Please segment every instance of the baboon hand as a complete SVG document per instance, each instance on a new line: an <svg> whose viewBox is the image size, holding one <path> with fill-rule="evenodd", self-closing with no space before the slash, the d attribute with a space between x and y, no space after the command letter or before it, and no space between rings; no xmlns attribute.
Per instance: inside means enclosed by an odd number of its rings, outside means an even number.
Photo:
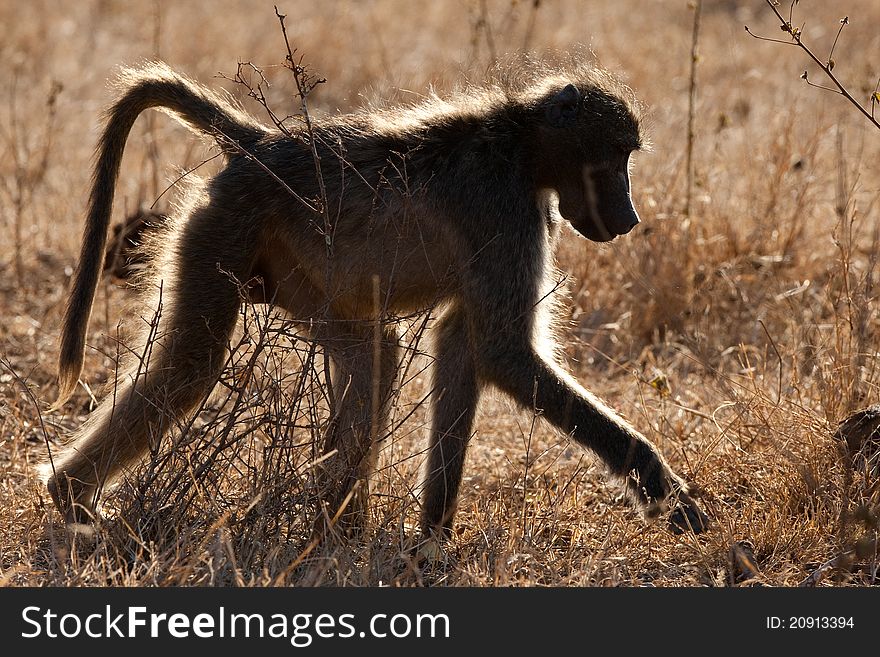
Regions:
<svg viewBox="0 0 880 657"><path fill-rule="evenodd" d="M669 529L676 534L691 532L698 534L707 530L709 526L709 519L692 497L685 492L678 492L670 501L671 510L668 517Z"/></svg>

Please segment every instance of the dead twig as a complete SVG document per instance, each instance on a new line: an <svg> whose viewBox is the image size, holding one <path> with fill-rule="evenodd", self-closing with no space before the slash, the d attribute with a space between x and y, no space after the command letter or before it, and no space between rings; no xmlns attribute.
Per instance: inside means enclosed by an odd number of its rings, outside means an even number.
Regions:
<svg viewBox="0 0 880 657"><path fill-rule="evenodd" d="M835 86L833 88L811 82L806 69L800 77L811 86L842 95L879 130L880 123L874 116L875 105L880 101L880 79L871 96L871 110L869 111L853 96L839 80L833 72L835 64L832 56L843 28L849 24L849 16L844 16L840 21L840 26L828 56L825 60L820 59L803 41L803 32L802 27L794 26L792 19L793 8L798 0L792 0L788 20L778 10L778 2L771 0L764 0L781 23L780 29L791 37L789 41L761 36L751 31L749 27L745 26L746 33L759 40L796 46L806 53Z"/></svg>

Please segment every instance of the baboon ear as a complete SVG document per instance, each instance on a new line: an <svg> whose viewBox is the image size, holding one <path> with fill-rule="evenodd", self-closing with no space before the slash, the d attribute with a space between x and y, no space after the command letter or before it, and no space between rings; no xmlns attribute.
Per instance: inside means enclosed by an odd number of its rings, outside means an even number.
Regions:
<svg viewBox="0 0 880 657"><path fill-rule="evenodd" d="M581 99L581 95L579 91L573 84L569 83L560 91L551 98L546 109L546 120L551 127L558 128L563 128L573 126L577 119L578 109Z"/></svg>

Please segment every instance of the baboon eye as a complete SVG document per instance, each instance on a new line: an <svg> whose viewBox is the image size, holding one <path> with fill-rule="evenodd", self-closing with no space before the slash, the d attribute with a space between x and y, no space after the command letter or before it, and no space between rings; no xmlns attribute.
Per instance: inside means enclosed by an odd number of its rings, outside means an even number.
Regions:
<svg viewBox="0 0 880 657"><path fill-rule="evenodd" d="M620 149L618 162L620 167L627 168L631 160L632 155L637 149L629 147L625 147Z"/></svg>
<svg viewBox="0 0 880 657"><path fill-rule="evenodd" d="M614 170L618 170L626 167L630 155L630 151L625 149L616 149L608 160L606 165L608 169Z"/></svg>

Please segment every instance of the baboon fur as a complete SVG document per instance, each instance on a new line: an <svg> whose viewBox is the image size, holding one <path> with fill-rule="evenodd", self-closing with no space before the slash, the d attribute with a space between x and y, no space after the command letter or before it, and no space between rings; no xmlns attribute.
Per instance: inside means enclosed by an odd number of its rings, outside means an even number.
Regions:
<svg viewBox="0 0 880 657"><path fill-rule="evenodd" d="M671 529L702 531L708 522L684 484L649 441L571 377L556 360L550 332L555 245L564 219L591 241L609 241L639 223L629 195L628 157L643 142L632 94L606 74L586 66L511 76L501 84L470 88L444 99L434 96L411 107L366 111L313 122L314 138L322 173L320 181L305 127L290 134L264 126L233 103L157 62L121 74L119 97L109 110L100 142L82 247L62 331L58 405L72 394L82 370L87 327L105 251L115 185L128 133L139 114L152 107L166 110L196 132L215 138L227 163L172 219L152 288L161 290L162 307L148 366L134 360L118 379L116 393L102 402L45 474L55 504L72 523L90 518L103 485L142 458L151 443L201 402L218 379L245 289L251 301L274 304L311 327L312 337L330 354L337 413L326 432L323 472L331 515L367 482L374 462L375 417L384 422L398 364L398 339L393 322L383 321L379 351L374 353L376 318L373 285L377 276L383 313L436 313L430 445L422 499L422 530L427 537L443 538L451 526L480 390L491 383L596 454L650 516L667 511Z"/></svg>

